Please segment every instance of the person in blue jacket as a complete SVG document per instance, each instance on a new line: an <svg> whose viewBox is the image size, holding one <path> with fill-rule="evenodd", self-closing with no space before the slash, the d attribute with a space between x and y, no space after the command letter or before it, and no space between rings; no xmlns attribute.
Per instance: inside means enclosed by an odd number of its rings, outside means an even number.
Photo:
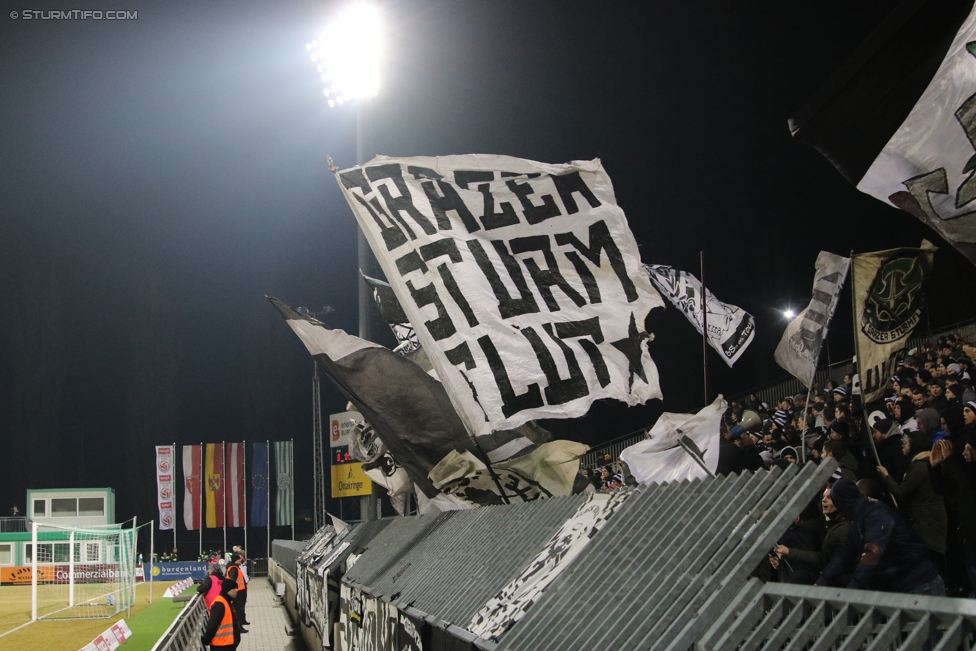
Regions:
<svg viewBox="0 0 976 651"><path fill-rule="evenodd" d="M932 563L924 543L896 511L881 502L862 495L854 482L848 479L840 479L831 488L831 499L839 512L851 521L849 533L844 543L820 573L815 585L826 586L843 571L853 569L853 574L847 588L881 590L926 595L945 596L945 584Z"/></svg>

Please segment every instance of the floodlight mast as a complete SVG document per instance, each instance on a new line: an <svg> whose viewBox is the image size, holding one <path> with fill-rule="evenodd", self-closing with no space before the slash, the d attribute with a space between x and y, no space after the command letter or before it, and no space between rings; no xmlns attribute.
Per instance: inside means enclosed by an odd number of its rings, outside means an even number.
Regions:
<svg viewBox="0 0 976 651"><path fill-rule="evenodd" d="M356 106L356 160L358 166L366 163L366 114L369 100L378 94L379 86L379 67L381 52L381 26L378 9L366 3L360 2L347 7L318 37L306 46L312 62L316 67L324 84L323 94L332 109L353 101ZM359 337L368 341L375 340L372 325L373 305L372 290L362 278L358 277L358 301ZM357 246L358 270L367 275L378 276L378 265L361 228L357 228ZM366 521L378 518L380 505L374 488L374 494L361 498L361 518Z"/></svg>

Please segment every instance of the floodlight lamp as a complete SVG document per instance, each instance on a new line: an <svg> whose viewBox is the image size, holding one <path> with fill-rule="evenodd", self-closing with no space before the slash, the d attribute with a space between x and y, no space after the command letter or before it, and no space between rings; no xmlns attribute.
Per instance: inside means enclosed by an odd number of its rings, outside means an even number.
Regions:
<svg viewBox="0 0 976 651"><path fill-rule="evenodd" d="M792 319L795 315L794 311L792 309L788 309L783 312L784 317L788 319Z"/></svg>
<svg viewBox="0 0 976 651"><path fill-rule="evenodd" d="M356 3L342 12L311 45L313 62L319 62L318 71L324 74L323 81L329 84L331 92L339 96L339 102L376 96L379 86L379 65L381 50L380 25L379 14L375 7L364 3Z"/></svg>

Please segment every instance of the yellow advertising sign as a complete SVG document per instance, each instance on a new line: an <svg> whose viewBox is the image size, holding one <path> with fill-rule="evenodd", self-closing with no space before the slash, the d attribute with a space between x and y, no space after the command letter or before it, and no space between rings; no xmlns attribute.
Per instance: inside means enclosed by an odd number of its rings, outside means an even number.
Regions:
<svg viewBox="0 0 976 651"><path fill-rule="evenodd" d="M372 482L362 469L363 462L353 462L351 463L333 464L331 469L332 483L332 498L370 495L372 491Z"/></svg>

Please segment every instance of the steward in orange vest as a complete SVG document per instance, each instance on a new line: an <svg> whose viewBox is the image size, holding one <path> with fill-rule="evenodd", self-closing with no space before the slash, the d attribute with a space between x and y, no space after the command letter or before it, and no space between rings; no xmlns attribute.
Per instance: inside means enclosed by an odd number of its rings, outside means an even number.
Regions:
<svg viewBox="0 0 976 651"><path fill-rule="evenodd" d="M214 600L210 609L210 615L207 628L201 640L205 648L209 645L210 651L234 651L240 643L240 626L237 620L232 604L238 594L236 581L231 579L224 579L221 585L221 592Z"/></svg>
<svg viewBox="0 0 976 651"><path fill-rule="evenodd" d="M246 576L241 566L244 562L243 556L236 554L232 556L232 564L228 566L226 575L228 579L233 579L237 582L238 594L233 605L235 609L238 621L242 627L248 623L246 616L247 586ZM241 628L241 632L246 633L249 630Z"/></svg>

